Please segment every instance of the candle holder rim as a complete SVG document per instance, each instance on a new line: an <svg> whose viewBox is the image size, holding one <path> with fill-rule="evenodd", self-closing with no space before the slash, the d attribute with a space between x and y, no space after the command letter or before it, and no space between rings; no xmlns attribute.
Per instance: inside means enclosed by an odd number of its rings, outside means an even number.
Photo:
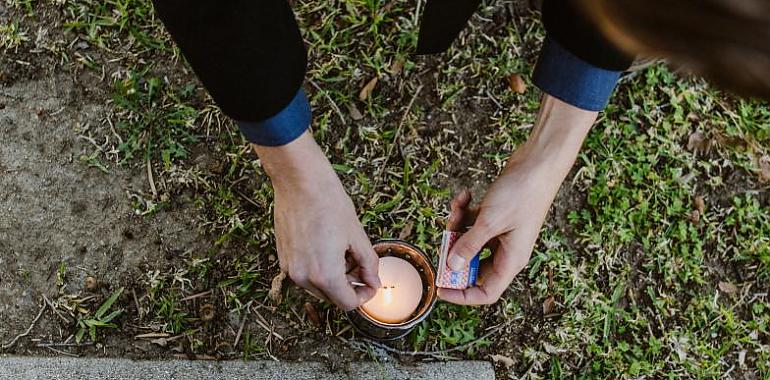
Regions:
<svg viewBox="0 0 770 380"><path fill-rule="evenodd" d="M373 318L360 307L356 309L357 313L370 322L383 327L396 328L407 330L411 330L415 326L423 321L427 318L434 307L437 300L437 294L434 283L428 282L426 286L434 288L434 292L430 292L429 298L424 305L425 311L422 313L404 322L398 323L389 323L380 321ZM436 272L429 257L423 250L412 244L403 240L394 238L385 238L379 239L373 244L373 247L382 243L397 243L404 246L417 253L425 260L426 267L431 273L435 280Z"/></svg>

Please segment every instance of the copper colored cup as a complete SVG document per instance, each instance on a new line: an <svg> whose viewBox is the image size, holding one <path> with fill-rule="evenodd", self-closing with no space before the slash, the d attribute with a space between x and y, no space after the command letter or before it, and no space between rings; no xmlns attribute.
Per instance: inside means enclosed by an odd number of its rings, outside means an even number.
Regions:
<svg viewBox="0 0 770 380"><path fill-rule="evenodd" d="M400 323L388 323L379 321L370 316L360 307L347 313L347 317L358 331L371 338L379 340L392 340L404 337L429 316L437 299L437 292L435 284L436 273L428 256L418 248L401 240L390 239L388 240L381 240L374 244L373 248L379 257L394 256L406 260L416 268L420 276L423 287L421 299L417 309L408 319Z"/></svg>

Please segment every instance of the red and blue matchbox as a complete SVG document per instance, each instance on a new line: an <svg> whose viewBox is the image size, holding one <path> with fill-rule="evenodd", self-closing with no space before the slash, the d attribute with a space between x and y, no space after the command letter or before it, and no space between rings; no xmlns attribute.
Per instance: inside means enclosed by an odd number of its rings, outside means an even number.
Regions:
<svg viewBox="0 0 770 380"><path fill-rule="evenodd" d="M462 234L461 232L448 231L444 231L439 255L438 274L436 278L436 286L442 288L458 289L462 290L476 285L480 258L480 253L476 254L473 259L469 261L463 269L459 271L452 270L448 265L447 260L448 254L452 247Z"/></svg>

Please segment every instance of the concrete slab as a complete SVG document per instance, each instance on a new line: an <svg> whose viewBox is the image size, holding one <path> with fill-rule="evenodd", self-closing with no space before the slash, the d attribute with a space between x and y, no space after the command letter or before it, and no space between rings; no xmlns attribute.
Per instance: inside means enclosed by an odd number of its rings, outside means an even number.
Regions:
<svg viewBox="0 0 770 380"><path fill-rule="evenodd" d="M323 363L316 362L234 361L185 361L181 360L159 361L136 361L125 359L79 358L50 358L8 357L0 359L0 379L18 380L39 379L67 380L72 379L113 379L126 380L187 379L192 380L225 379L272 380L284 379L295 380L313 379L334 380L479 380L494 379L494 369L490 363L481 361L467 361L424 363L414 366L404 366L391 363L353 363L344 368L333 370Z"/></svg>

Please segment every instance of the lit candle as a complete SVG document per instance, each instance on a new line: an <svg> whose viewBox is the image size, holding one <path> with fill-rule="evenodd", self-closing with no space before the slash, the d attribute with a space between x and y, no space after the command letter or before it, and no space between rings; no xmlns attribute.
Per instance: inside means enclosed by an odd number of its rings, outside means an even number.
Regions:
<svg viewBox="0 0 770 380"><path fill-rule="evenodd" d="M388 323L401 323L408 319L416 310L421 300L423 289L421 278L415 267L407 261L397 257L387 256L379 258L379 275L382 285L374 297L361 307L369 316L381 322Z"/></svg>

